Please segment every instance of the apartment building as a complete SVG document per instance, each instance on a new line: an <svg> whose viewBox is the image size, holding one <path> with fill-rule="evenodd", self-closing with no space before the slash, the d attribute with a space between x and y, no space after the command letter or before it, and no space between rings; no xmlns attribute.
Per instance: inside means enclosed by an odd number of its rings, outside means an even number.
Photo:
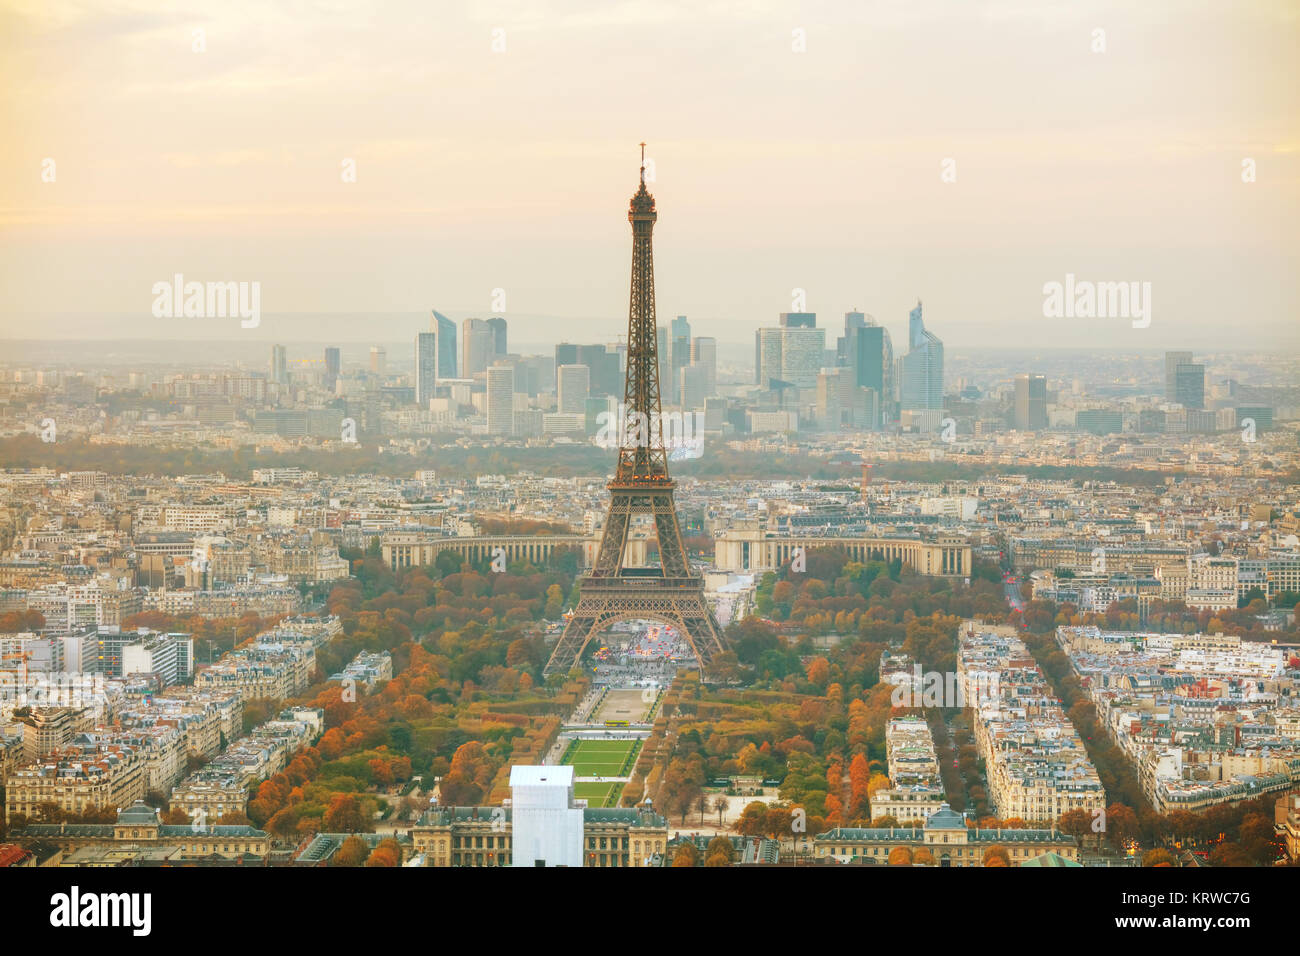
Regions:
<svg viewBox="0 0 1300 956"><path fill-rule="evenodd" d="M87 742L84 746L73 746L48 754L37 762L11 771L5 779L6 818L12 820L15 815L32 816L38 814L42 805L51 804L68 813L81 814L88 810L120 807L142 798L146 792L147 776L144 759L136 749L124 744Z"/></svg>

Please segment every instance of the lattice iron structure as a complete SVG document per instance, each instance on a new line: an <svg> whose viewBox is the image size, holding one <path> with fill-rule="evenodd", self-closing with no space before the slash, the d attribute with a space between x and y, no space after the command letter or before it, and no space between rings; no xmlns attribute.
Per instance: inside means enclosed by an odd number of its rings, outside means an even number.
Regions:
<svg viewBox="0 0 1300 956"><path fill-rule="evenodd" d="M686 639L702 668L724 647L720 628L705 597L703 577L688 565L674 500L675 483L669 476L662 428L654 282L652 233L657 214L654 199L645 184L644 146L642 142L641 182L631 201L628 216L632 226L633 242L625 392L620 418L618 459L615 477L607 484L612 497L594 569L580 579L580 600L544 670L544 674L566 673L578 664L591 639L618 621L643 618L671 625ZM658 540L660 568L626 568L626 548L633 515L651 515Z"/></svg>

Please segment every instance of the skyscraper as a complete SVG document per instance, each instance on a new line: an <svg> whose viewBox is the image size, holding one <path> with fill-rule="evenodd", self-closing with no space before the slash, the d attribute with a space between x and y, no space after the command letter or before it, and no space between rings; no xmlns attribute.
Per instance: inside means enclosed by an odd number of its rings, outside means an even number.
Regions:
<svg viewBox="0 0 1300 956"><path fill-rule="evenodd" d="M487 325L493 334L493 349L496 357L500 358L509 354L507 342L507 321L501 317L494 317L487 320Z"/></svg>
<svg viewBox="0 0 1300 956"><path fill-rule="evenodd" d="M1025 431L1040 430L1047 427L1047 395L1046 378L1042 375L1023 374L1016 377L1015 385L1014 425L1017 430Z"/></svg>
<svg viewBox="0 0 1300 956"><path fill-rule="evenodd" d="M773 380L781 380L781 349L782 345L780 328L760 328L755 331L755 382L765 388L770 388Z"/></svg>
<svg viewBox="0 0 1300 956"><path fill-rule="evenodd" d="M1193 364L1189 362L1177 365L1175 372L1175 392L1174 401L1190 410L1204 410L1204 390L1205 368L1203 364Z"/></svg>
<svg viewBox="0 0 1300 956"><path fill-rule="evenodd" d="M514 431L514 370L509 364L491 366L486 369L487 379L486 404L488 433L494 435L512 435Z"/></svg>
<svg viewBox="0 0 1300 956"><path fill-rule="evenodd" d="M922 317L922 305L918 299L918 304L909 314L909 351L900 361L900 407L905 410L943 410L943 380L944 358L942 341L935 335L925 329Z"/></svg>
<svg viewBox="0 0 1300 956"><path fill-rule="evenodd" d="M600 397L616 394L621 399L621 372L618 354L601 344L587 345L580 345L569 343L559 343L555 349L555 364L557 369L564 365L586 365L590 371L590 395Z"/></svg>
<svg viewBox="0 0 1300 956"><path fill-rule="evenodd" d="M279 384L288 384L288 376L286 350L285 346L277 344L271 347L270 374L270 381Z"/></svg>
<svg viewBox="0 0 1300 956"><path fill-rule="evenodd" d="M429 330L437 335L437 364L436 373L438 378L442 379L458 377L457 372L458 366L457 331L455 322L433 309Z"/></svg>
<svg viewBox="0 0 1300 956"><path fill-rule="evenodd" d="M339 347L327 347L324 351L324 386L326 390L331 392L335 391L341 368L341 353Z"/></svg>
<svg viewBox="0 0 1300 956"><path fill-rule="evenodd" d="M672 321L670 330L671 344L671 357L672 381L677 382L680 376L680 370L690 363L691 331L689 322L686 316L678 315Z"/></svg>
<svg viewBox="0 0 1300 956"><path fill-rule="evenodd" d="M818 375L825 362L825 330L815 327L815 315L804 313L814 321L796 324L783 324L780 330L781 350L781 371L780 378L802 389L816 388Z"/></svg>
<svg viewBox="0 0 1300 956"><path fill-rule="evenodd" d="M850 311L845 313L845 333L837 339L837 365L856 368L856 332L866 326L866 317L864 313L857 311Z"/></svg>
<svg viewBox="0 0 1300 956"><path fill-rule="evenodd" d="M1192 364L1192 353L1188 351L1167 351L1165 355L1165 399L1169 402L1176 402L1176 372L1179 365Z"/></svg>
<svg viewBox="0 0 1300 956"><path fill-rule="evenodd" d="M557 370L557 411L561 413L577 414L586 412L586 402L590 394L590 369L585 365L572 364L559 366Z"/></svg>
<svg viewBox="0 0 1300 956"><path fill-rule="evenodd" d="M819 426L827 430L837 430L841 424L842 410L841 400L842 394L842 380L851 376L852 369L828 368L820 371L817 378L816 412Z"/></svg>
<svg viewBox="0 0 1300 956"><path fill-rule="evenodd" d="M773 381L788 383L802 389L814 389L817 385L817 377L825 362L825 330L816 327L816 313L780 313L778 328L759 328L755 334L755 381L764 387L772 387Z"/></svg>
<svg viewBox="0 0 1300 956"><path fill-rule="evenodd" d="M370 372L381 377L386 373L386 349L381 346L372 346L370 350Z"/></svg>
<svg viewBox="0 0 1300 956"><path fill-rule="evenodd" d="M428 410L429 400L434 397L437 378L437 334L433 332L419 332L415 338L415 385L414 389L415 403L420 409Z"/></svg>
<svg viewBox="0 0 1300 956"><path fill-rule="evenodd" d="M461 345L461 377L472 378L476 373L483 372L492 362L497 357L495 353L496 332L485 320L470 318L463 321L461 329L462 336Z"/></svg>
<svg viewBox="0 0 1300 956"><path fill-rule="evenodd" d="M858 387L871 389L874 396L871 404L877 414L872 415L871 428L880 427L885 421L893 421L896 417L894 410L895 388L894 358L891 338L887 329L877 325L873 319L866 317L865 324L855 330L848 338L852 342L853 352L849 364L854 374L853 383Z"/></svg>
<svg viewBox="0 0 1300 956"><path fill-rule="evenodd" d="M717 343L716 337L697 337L692 340L691 351L691 363L699 366L703 369L705 378L705 397L716 395Z"/></svg>
<svg viewBox="0 0 1300 956"><path fill-rule="evenodd" d="M679 370L679 386L676 398L683 410L688 411L699 410L703 408L706 395L706 373L702 366L692 363Z"/></svg>

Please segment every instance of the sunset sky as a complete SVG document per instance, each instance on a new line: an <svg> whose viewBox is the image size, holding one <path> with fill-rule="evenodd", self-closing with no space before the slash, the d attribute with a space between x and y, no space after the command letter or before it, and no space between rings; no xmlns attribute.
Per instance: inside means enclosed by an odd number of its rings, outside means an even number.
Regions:
<svg viewBox="0 0 1300 956"><path fill-rule="evenodd" d="M909 307L924 299L927 322L950 345L1032 344L1129 348L1297 348L1300 306L1300 5L1293 2L869 0L843 3L571 0L468 3L0 0L0 337L170 337L178 326L150 317L151 285L180 271L187 279L260 281L264 313L488 314L493 288L505 288L513 341L548 342L591 329L593 340L611 340L626 317L630 240L625 206L636 185L640 140L655 166L658 313L690 315L696 332L742 342L791 306L791 289L803 288L820 324L837 331L851 307L876 315L901 340ZM1043 317L1043 286L1065 278L1153 283L1152 324ZM237 321L204 330L216 339L242 335ZM956 182L941 181L944 159L955 159ZM356 160L356 183L342 181L344 160ZM1241 181L1245 158L1255 160L1256 182ZM43 160L54 160L55 182L42 182ZM1093 52L1095 29L1105 30L1105 52Z"/></svg>

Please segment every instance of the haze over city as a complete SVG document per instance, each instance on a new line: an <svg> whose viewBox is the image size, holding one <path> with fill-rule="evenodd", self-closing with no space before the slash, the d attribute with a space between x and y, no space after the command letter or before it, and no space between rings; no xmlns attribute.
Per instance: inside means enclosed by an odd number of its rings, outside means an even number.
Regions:
<svg viewBox="0 0 1300 956"><path fill-rule="evenodd" d="M743 343L803 291L823 322L856 308L900 333L917 297L952 346L979 345L998 335L1026 346L1141 348L1295 348L1300 289L1294 268L1300 200L1296 7L1283 1L1191 6L1180 3L841 3L803 9L779 3L494 3L455 8L417 3L272 5L218 2L176 5L8 1L0 5L0 111L8 131L0 151L0 336L127 339L405 340L431 307L457 318L488 314L500 288L519 342L608 333L627 306L623 224L608 210L622 202L637 143L645 139L661 216L657 243L660 314L690 313L700 334ZM260 281L266 322L256 331L208 320L154 319L150 286L179 272L200 280ZM1043 286L1070 273L1087 280L1152 283L1152 324L1135 330L1125 320L1044 318ZM1254 182L1242 182L1245 158L1255 161ZM56 179L43 182L43 161L54 160Z"/></svg>

